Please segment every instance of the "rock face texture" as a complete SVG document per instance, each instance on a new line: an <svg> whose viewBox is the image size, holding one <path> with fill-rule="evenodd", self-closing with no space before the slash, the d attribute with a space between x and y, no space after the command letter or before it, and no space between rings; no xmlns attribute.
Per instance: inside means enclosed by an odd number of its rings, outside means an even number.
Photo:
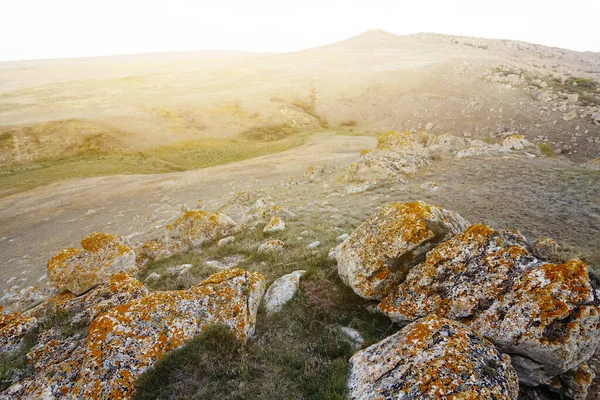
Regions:
<svg viewBox="0 0 600 400"><path fill-rule="evenodd" d="M456 320L472 318L492 304L496 298L510 288L513 280L523 272L541 263L527 251L528 243L519 233L492 229L476 223L463 232L436 247L428 253L425 261L412 269L404 282L400 284L380 303L379 308L396 323L405 324L431 314Z"/></svg>
<svg viewBox="0 0 600 400"><path fill-rule="evenodd" d="M107 282L112 276L122 272L137 272L135 261L136 256L129 243L125 238L103 233L94 233L80 241L83 251L73 248L65 249L53 256L47 263L48 277L49 284L60 290L68 290L77 295L82 293L101 283Z"/></svg>
<svg viewBox="0 0 600 400"><path fill-rule="evenodd" d="M300 280L301 276L307 272L303 270L299 270L282 276L273 282L267 291L264 298L265 304L265 312L269 315L279 312L287 302L291 300L299 288Z"/></svg>
<svg viewBox="0 0 600 400"><path fill-rule="evenodd" d="M11 337L12 343L0 343L3 352L17 349L22 335L43 322L46 315L59 312L69 316L69 325L80 323L89 324L87 338L80 332L67 337L54 327L39 332L37 345L26 355L32 369L29 375L0 394L0 399L27 398L130 398L136 378L166 352L179 346L201 332L209 325L218 323L228 325L238 340L244 341L253 333L258 306L264 292L264 279L260 274L234 269L215 274L189 290L151 293L138 281L130 275L123 273L113 276L109 281L78 297L66 291L57 295L24 314L2 315L0 321L0 340Z"/></svg>
<svg viewBox="0 0 600 400"><path fill-rule="evenodd" d="M394 203L387 205L357 228L349 237L337 247L336 257L338 264L338 272L342 281L353 289L359 296L369 299L382 299L392 290L395 285L402 281L411 268L422 260L427 252L440 242L446 240L467 228L468 222L458 214L421 202L412 203Z"/></svg>
<svg viewBox="0 0 600 400"><path fill-rule="evenodd" d="M459 398L474 399L518 399L518 385L517 376L510 364L510 357L499 353L492 344L460 323L435 316L430 316L414 322L395 334L374 345L355 354L351 359L351 369L348 384L350 399L384 399L395 398L418 399Z"/></svg>
<svg viewBox="0 0 600 400"><path fill-rule="evenodd" d="M409 227L424 221L424 217L408 219L413 223L407 225L405 213L395 213L387 207L360 226L350 237L335 249L339 272L343 281L363 297L367 297L364 288L368 288L372 295L374 284L386 287L378 293L388 293L379 303L378 309L400 325L405 325L424 317L432 316L454 320L493 343L500 351L509 355L520 382L531 387L543 386L547 390L565 390L577 398L583 398L593 379L593 371L584 366L600 345L600 292L597 278L591 281L586 264L579 260L554 263L547 262L559 258L556 242L545 237L531 245L519 232L493 229L479 224L473 225L461 232L447 234L446 241L430 243L412 239L403 239L400 247L391 239ZM418 265L412 265L405 278L398 274L388 283L382 283L390 274L390 265L398 268L397 258L403 259L404 243L416 245L418 250L411 249L408 258L413 263L419 253L426 256ZM408 237L428 237L420 235L429 225L411 232Z"/></svg>
<svg viewBox="0 0 600 400"><path fill-rule="evenodd" d="M599 343L600 331L600 307L593 305L594 296L585 264L578 260L572 260L562 264L546 264L528 271L516 279L510 291L500 298L487 310L480 315L472 322L471 327L492 341L505 352L519 354L524 357L514 360L522 381L533 385L547 382L550 378L566 372L591 358Z"/></svg>
<svg viewBox="0 0 600 400"><path fill-rule="evenodd" d="M253 334L257 310L264 291L264 279L259 273L250 273L237 269L233 269L215 274L203 282L185 291L157 292L136 300L114 308L95 319L89 327L86 352L75 394L88 398L130 398L136 378L166 352L180 346L212 324L224 324L229 326L237 340L244 341Z"/></svg>

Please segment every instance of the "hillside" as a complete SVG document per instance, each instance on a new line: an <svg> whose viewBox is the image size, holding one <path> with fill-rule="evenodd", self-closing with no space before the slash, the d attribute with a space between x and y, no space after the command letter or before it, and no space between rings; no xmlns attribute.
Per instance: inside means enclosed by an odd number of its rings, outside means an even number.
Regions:
<svg viewBox="0 0 600 400"><path fill-rule="evenodd" d="M600 399L600 378L600 267L600 53L581 53L520 42L422 33L403 37L376 29L334 44L285 54L208 51L0 63L0 269L0 398L271 398L275 399L418 398L468 397L520 400Z"/></svg>

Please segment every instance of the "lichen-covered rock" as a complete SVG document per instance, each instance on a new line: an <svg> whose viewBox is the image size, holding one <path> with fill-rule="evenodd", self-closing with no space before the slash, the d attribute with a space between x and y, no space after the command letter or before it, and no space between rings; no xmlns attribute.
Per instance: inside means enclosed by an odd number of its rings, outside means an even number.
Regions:
<svg viewBox="0 0 600 400"><path fill-rule="evenodd" d="M397 333L355 354L351 359L351 369L348 384L350 399L388 399L395 398L418 399L517 399L518 393L517 375L511 365L509 356L499 353L492 344L460 323L433 315L412 323Z"/></svg>
<svg viewBox="0 0 600 400"><path fill-rule="evenodd" d="M50 398L57 398L73 395L86 351L86 336L80 332L67 337L57 328L53 327L39 333L37 343L27 355L28 364L32 372L6 390L0 397L27 399ZM114 276L107 282L78 297L74 297L70 292L64 292L50 299L29 311L27 317L42 321L49 315L60 313L69 318L68 322L69 326L86 326L99 315L117 306L142 298L148 294L148 290L132 276L125 273L121 273Z"/></svg>
<svg viewBox="0 0 600 400"><path fill-rule="evenodd" d="M501 297L489 308L474 319L469 326L496 344L503 352L522 355L514 358L514 362L522 381L532 385L544 383L554 376L562 374L588 360L593 354L600 342L600 307L591 304L594 300L593 292L585 263L578 260L571 260L562 264L544 264L539 267L530 269L516 279L510 291ZM539 366L532 369L532 364Z"/></svg>
<svg viewBox="0 0 600 400"><path fill-rule="evenodd" d="M81 321L85 321L89 323L97 316L115 307L145 296L149 294L149 290L139 281L131 275L126 273L121 273L112 277L107 283L100 285L82 296L77 297L62 304L58 308L59 311L67 311L73 315L72 322L77 323Z"/></svg>
<svg viewBox="0 0 600 400"><path fill-rule="evenodd" d="M271 219L269 223L264 227L263 232L266 233L271 233L280 231L284 231L286 228L285 222L280 218L276 215L274 215Z"/></svg>
<svg viewBox="0 0 600 400"><path fill-rule="evenodd" d="M260 223L265 223L275 216L279 218L290 218L295 217L294 213L279 206L269 197L256 200L254 204L246 209L242 217L241 222L245 224Z"/></svg>
<svg viewBox="0 0 600 400"><path fill-rule="evenodd" d="M32 286L21 288L10 286L4 293L0 300L0 304L3 304L8 310L15 311L22 311L29 307L34 305L52 296L57 292L55 288Z"/></svg>
<svg viewBox="0 0 600 400"><path fill-rule="evenodd" d="M184 291L157 292L114 308L96 318L89 326L85 359L81 369L76 390L73 395L85 398L130 398L136 378L159 359L165 352L177 348L212 324L224 324L230 327L233 334L238 340L243 341L253 334L257 310L264 291L264 279L260 274L235 269L216 273L196 286Z"/></svg>
<svg viewBox="0 0 600 400"><path fill-rule="evenodd" d="M303 270L298 270L280 277L271 284L264 297L265 305L265 310L268 316L269 315L279 312L287 302L291 300L298 290L301 276L307 272Z"/></svg>
<svg viewBox="0 0 600 400"><path fill-rule="evenodd" d="M0 314L0 355L5 355L14 353L21 345L24 336L38 325L39 321L38 318L33 317L20 314L21 313L14 313L12 314Z"/></svg>
<svg viewBox="0 0 600 400"><path fill-rule="evenodd" d="M260 245L257 250L258 254L272 253L276 253L284 250L284 242L280 240L270 240Z"/></svg>
<svg viewBox="0 0 600 400"><path fill-rule="evenodd" d="M503 147L510 150L521 150L528 149L532 151L539 151L535 145L530 142L521 135L511 135L504 139L502 143Z"/></svg>
<svg viewBox="0 0 600 400"><path fill-rule="evenodd" d="M412 268L405 281L400 284L380 303L379 308L396 323L404 324L431 314L456 320L471 318L487 308L503 293L509 290L514 279L533 266L539 265L539 261L529 253L527 241L519 233L492 229L484 225L476 224L451 239L437 246L427 254L426 261Z"/></svg>
<svg viewBox="0 0 600 400"><path fill-rule="evenodd" d="M377 147L372 151L363 153L358 161L355 175L364 179L377 178L386 178L399 175L412 174L422 169L431 163L429 151L424 145L427 141L427 136L423 134L415 134L408 132L401 133L389 132L379 136Z"/></svg>
<svg viewBox="0 0 600 400"><path fill-rule="evenodd" d="M51 399L68 397L75 385L85 353L85 336L78 334L64 339L56 329L51 329L40 334L37 345L26 355L32 373L25 378L14 384L0 395L0 399Z"/></svg>
<svg viewBox="0 0 600 400"><path fill-rule="evenodd" d="M172 240L167 243L166 238L153 239L145 242L135 247L136 263L139 269L144 269L148 261L157 260L169 257L173 255L181 253L189 249L189 245L182 241L174 241Z"/></svg>
<svg viewBox="0 0 600 400"><path fill-rule="evenodd" d="M426 254L434 245L451 237L467 228L468 222L458 214L423 202L397 203L388 204L358 227L349 237L337 247L336 257L338 264L338 273L343 282L354 290L359 296L369 299L381 299L387 295L397 283L401 282L412 267L422 261Z"/></svg>
<svg viewBox="0 0 600 400"><path fill-rule="evenodd" d="M563 374L553 378L548 382L548 386L551 390L565 398L576 400L586 400L588 396L588 391L595 377L595 373L588 364L582 362L578 367Z"/></svg>
<svg viewBox="0 0 600 400"><path fill-rule="evenodd" d="M83 251L74 248L64 249L48 261L47 267L49 284L60 290L67 290L78 295L101 283L107 282L112 276L122 272L136 272L135 255L128 242L125 238L103 233L94 233L80 241Z"/></svg>
<svg viewBox="0 0 600 400"><path fill-rule="evenodd" d="M199 210L191 210L186 212L179 218L171 224L166 226L166 245L180 245L183 251L188 247L201 247L203 245L233 234L237 224L228 216L219 212L210 213Z"/></svg>

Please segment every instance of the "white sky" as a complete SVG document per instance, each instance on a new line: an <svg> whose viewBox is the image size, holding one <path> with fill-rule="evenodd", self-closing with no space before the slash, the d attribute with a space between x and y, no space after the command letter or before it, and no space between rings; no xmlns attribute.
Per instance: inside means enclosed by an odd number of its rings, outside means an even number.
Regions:
<svg viewBox="0 0 600 400"><path fill-rule="evenodd" d="M144 0L0 0L0 60L8 60L90 56L158 51L205 49L234 49L254 51L280 52L293 51L339 41L369 29L382 29L398 34L433 32L482 37L514 39L583 51L600 51L600 0L543 1L533 0L414 0L410 2L399 0L342 1L304 0L291 2L284 0Z"/></svg>

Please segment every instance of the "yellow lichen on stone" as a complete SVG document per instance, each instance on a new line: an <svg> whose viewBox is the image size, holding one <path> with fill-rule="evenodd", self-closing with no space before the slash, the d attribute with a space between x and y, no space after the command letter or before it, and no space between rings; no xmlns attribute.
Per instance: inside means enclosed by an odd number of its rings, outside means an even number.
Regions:
<svg viewBox="0 0 600 400"><path fill-rule="evenodd" d="M469 223L457 214L422 202L392 203L387 205L357 228L352 234L337 250L338 272L343 282L349 286L360 296L370 299L380 299L386 296L398 282L403 280L407 272L423 258L426 252L432 248L436 243L446 239L464 230Z"/></svg>
<svg viewBox="0 0 600 400"><path fill-rule="evenodd" d="M230 327L234 336L241 341L245 341L253 332L258 306L265 289L264 278L259 273L252 273L237 269L231 269L214 274L201 283L187 290L180 291L156 292L113 308L93 320L88 329L87 347L85 360L78 380L83 397L107 397L130 398L136 378L166 352L178 347L213 324L224 324Z"/></svg>
<svg viewBox="0 0 600 400"><path fill-rule="evenodd" d="M49 284L60 290L68 290L77 295L86 291L98 284L108 281L112 275L122 272L134 272L138 270L135 264L135 254L126 239L103 233L93 233L82 240L83 252L76 249L66 249L61 251L49 260L47 266Z"/></svg>

